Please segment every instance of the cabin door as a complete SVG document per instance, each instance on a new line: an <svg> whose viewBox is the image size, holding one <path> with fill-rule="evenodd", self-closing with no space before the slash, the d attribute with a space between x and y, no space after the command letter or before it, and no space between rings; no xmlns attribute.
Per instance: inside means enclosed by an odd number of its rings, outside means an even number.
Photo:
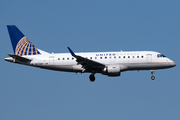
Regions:
<svg viewBox="0 0 180 120"><path fill-rule="evenodd" d="M147 54L147 62L150 63L152 62L152 54Z"/></svg>
<svg viewBox="0 0 180 120"><path fill-rule="evenodd" d="M54 65L54 56L50 56L49 59L49 65Z"/></svg>

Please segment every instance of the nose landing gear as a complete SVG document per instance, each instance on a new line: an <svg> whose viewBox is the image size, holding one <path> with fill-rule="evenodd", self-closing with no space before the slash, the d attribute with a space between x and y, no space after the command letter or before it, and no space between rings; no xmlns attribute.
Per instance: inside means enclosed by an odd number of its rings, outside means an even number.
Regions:
<svg viewBox="0 0 180 120"><path fill-rule="evenodd" d="M151 79L154 80L155 78L155 76L151 76Z"/></svg>
<svg viewBox="0 0 180 120"><path fill-rule="evenodd" d="M155 75L154 77L153 75L156 70L151 70L151 76L152 74L151 79L154 80L155 79Z"/></svg>

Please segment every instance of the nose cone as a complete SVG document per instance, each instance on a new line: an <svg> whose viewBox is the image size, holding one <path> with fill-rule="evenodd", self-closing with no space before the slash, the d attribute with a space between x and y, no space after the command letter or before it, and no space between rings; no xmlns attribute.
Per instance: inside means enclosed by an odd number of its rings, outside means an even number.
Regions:
<svg viewBox="0 0 180 120"><path fill-rule="evenodd" d="M170 64L171 67L175 67L176 66L175 62L172 61Z"/></svg>
<svg viewBox="0 0 180 120"><path fill-rule="evenodd" d="M169 59L169 63L170 67L175 67L176 65L177 64L173 61Z"/></svg>

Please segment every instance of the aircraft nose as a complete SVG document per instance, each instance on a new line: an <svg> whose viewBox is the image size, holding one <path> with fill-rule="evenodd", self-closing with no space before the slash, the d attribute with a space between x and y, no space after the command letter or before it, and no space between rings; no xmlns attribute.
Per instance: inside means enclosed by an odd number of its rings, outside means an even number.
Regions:
<svg viewBox="0 0 180 120"><path fill-rule="evenodd" d="M175 62L171 62L170 64L173 68L174 66L175 68L176 64Z"/></svg>

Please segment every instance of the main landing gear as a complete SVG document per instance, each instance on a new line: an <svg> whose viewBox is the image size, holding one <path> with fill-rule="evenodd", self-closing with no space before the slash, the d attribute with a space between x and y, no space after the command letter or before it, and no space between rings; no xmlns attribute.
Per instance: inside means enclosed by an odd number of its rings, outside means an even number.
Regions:
<svg viewBox="0 0 180 120"><path fill-rule="evenodd" d="M151 76L152 74L151 79L154 80L155 79L155 75L154 77L153 75L156 70L151 70Z"/></svg>
<svg viewBox="0 0 180 120"><path fill-rule="evenodd" d="M90 81L93 82L95 81L95 77L93 72L89 77Z"/></svg>

